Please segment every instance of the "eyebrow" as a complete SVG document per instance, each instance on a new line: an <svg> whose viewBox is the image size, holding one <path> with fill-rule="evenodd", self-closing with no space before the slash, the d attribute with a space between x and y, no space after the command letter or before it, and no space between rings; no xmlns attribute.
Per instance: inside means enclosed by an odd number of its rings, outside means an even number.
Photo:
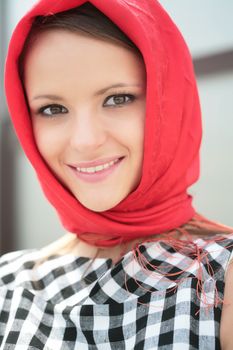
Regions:
<svg viewBox="0 0 233 350"><path fill-rule="evenodd" d="M112 85L111 85L102 89L97 91L94 95L97 96L104 94L104 93L113 88L124 87L140 87L143 85L141 84L129 84L121 83L117 83ZM63 99L59 96L51 94L47 94L45 95L40 95L36 96L31 100L43 99L45 98L53 100L61 100Z"/></svg>

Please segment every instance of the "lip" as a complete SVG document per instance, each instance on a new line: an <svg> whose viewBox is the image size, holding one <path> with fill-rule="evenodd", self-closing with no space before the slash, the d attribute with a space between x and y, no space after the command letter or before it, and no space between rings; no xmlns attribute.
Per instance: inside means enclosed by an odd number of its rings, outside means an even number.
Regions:
<svg viewBox="0 0 233 350"><path fill-rule="evenodd" d="M113 165L108 168L107 168L95 173L84 173L77 171L76 167L68 165L69 168L75 176L77 178L85 182L92 183L94 183L99 182L104 180L116 171L117 169L121 164L125 157L119 157L119 161ZM114 158L110 158L113 160L117 159L116 157ZM98 164L104 164L102 162ZM84 163L80 163L78 164L82 164Z"/></svg>
<svg viewBox="0 0 233 350"><path fill-rule="evenodd" d="M113 157L110 157L99 159L89 162L83 162L72 164L67 164L70 166L76 168L78 167L82 168L94 167L99 165L103 165L112 161L123 158L122 156L117 157L117 156Z"/></svg>

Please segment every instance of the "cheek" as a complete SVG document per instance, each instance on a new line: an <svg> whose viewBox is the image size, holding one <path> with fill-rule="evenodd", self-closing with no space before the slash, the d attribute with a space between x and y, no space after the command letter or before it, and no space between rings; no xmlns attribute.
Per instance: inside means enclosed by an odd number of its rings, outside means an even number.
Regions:
<svg viewBox="0 0 233 350"><path fill-rule="evenodd" d="M139 155L143 154L144 148L144 124L145 126L144 118L145 120L144 114L142 114L137 117L139 118L134 118L133 122L126 128L126 136L129 140L132 146L137 152Z"/></svg>
<svg viewBox="0 0 233 350"><path fill-rule="evenodd" d="M59 132L57 130L44 125L42 123L34 121L32 124L33 126L33 130L35 141L39 151L42 156L48 163L61 152L64 146L64 141L61 136Z"/></svg>
<svg viewBox="0 0 233 350"><path fill-rule="evenodd" d="M130 151L135 151L143 154L144 138L145 116L145 108L143 103L139 107L135 108L125 115L118 119L118 121L114 123L114 128L112 128L112 132L118 135L118 139L120 139L122 143L128 146L132 150Z"/></svg>

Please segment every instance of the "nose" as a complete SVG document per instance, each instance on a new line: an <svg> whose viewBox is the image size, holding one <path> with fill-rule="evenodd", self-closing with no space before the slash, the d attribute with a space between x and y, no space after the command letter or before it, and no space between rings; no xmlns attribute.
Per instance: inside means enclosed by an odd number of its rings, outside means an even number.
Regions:
<svg viewBox="0 0 233 350"><path fill-rule="evenodd" d="M77 113L73 119L70 141L70 144L72 148L81 153L86 153L94 151L103 145L106 141L107 133L105 129L104 124L101 120L101 117L96 113L83 112L81 113Z"/></svg>

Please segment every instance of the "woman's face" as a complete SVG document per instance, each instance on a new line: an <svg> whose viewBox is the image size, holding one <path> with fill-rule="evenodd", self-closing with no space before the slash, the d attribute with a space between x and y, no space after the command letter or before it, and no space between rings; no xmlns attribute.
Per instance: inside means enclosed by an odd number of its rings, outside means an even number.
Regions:
<svg viewBox="0 0 233 350"><path fill-rule="evenodd" d="M30 110L36 143L41 154L51 169L63 185L69 189L82 205L94 211L99 212L107 210L115 206L137 187L140 182L142 171L144 131L146 88L145 68L142 59L130 50L114 44L62 30L51 30L40 35L30 49L25 61L25 87Z"/></svg>

